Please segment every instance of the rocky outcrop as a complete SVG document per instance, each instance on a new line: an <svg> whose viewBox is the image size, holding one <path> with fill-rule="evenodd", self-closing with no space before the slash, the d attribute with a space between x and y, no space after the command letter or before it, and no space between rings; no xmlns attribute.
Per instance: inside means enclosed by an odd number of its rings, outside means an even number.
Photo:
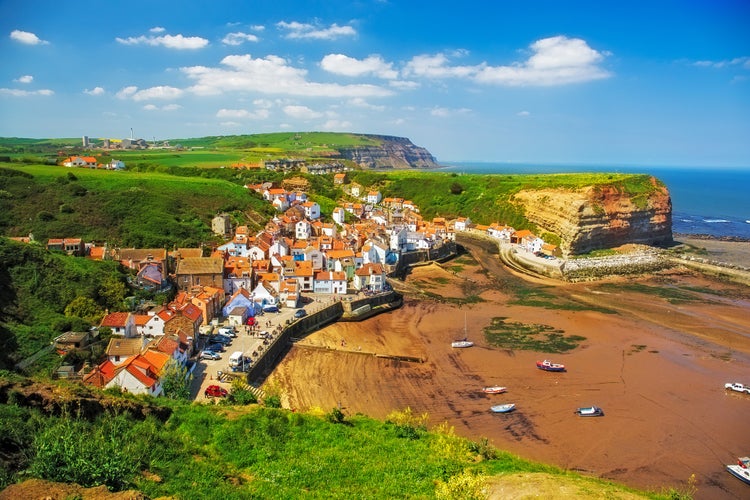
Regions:
<svg viewBox="0 0 750 500"><path fill-rule="evenodd" d="M601 185L584 187L579 189L555 189L523 190L514 195L513 201L522 205L527 219L538 226L541 231L557 234L561 240L560 247L564 255L588 253L593 250L616 247L630 243L653 245L667 245L672 243L672 207L668 189L659 181L651 176L650 181L652 189L645 193L630 193L615 185Z"/></svg>
<svg viewBox="0 0 750 500"><path fill-rule="evenodd" d="M371 139L380 142L380 146L343 147L338 149L342 157L352 161L364 168L396 168L400 169L409 168L432 168L440 166L426 148L415 146L408 138L374 135L366 135Z"/></svg>

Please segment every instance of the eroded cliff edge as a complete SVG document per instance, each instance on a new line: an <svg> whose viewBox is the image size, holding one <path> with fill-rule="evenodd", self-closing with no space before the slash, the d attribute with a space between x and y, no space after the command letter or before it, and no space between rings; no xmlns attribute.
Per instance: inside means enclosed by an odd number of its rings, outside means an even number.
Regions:
<svg viewBox="0 0 750 500"><path fill-rule="evenodd" d="M528 220L537 225L542 232L552 233L560 237L560 249L564 255L583 254L597 249L612 248L631 243L660 246L672 244L672 206L668 188L655 177L649 177L650 189L631 191L617 184L588 186L575 189L567 188L549 188L518 191L511 200L521 205Z"/></svg>
<svg viewBox="0 0 750 500"><path fill-rule="evenodd" d="M400 168L430 168L439 167L434 157L427 149L414 145L409 138L368 134L366 137L379 141L379 146L340 147L338 150L342 157L355 162L363 168Z"/></svg>

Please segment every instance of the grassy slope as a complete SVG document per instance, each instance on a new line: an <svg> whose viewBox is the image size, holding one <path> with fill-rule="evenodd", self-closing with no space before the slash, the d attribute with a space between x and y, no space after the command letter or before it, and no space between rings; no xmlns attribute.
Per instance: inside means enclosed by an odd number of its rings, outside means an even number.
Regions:
<svg viewBox="0 0 750 500"><path fill-rule="evenodd" d="M458 437L445 424L427 432L415 418L381 422L362 416L345 416L341 423L332 423L333 414L317 408L303 414L253 405L246 407L202 405L163 401L174 409L172 415L164 424L153 419L139 421L126 415L103 415L91 423L69 416L57 418L12 403L0 406L0 426L6 447L16 453L13 461L2 461L0 487L13 480L18 472L60 481L74 480L88 486L97 482L78 467L78 459L85 451L89 470L109 473L99 480L118 487L135 487L151 497L206 498L433 498L440 487L449 484L449 492L458 493L457 479L481 477L486 485L496 491L517 491L519 475L554 478L557 493L563 489L577 491L576 498L660 498L656 495L638 493L625 487L534 463L495 449L486 442L474 443ZM66 389L64 384L53 391L59 401L65 393L77 398L92 395L90 388ZM465 494L448 498L479 498ZM119 396L138 401L134 396Z"/></svg>

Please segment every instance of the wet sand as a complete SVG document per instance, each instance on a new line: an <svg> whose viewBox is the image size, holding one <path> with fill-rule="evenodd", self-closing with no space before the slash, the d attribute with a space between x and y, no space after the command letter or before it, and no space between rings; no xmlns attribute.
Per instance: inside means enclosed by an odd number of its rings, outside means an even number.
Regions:
<svg viewBox="0 0 750 500"><path fill-rule="evenodd" d="M414 269L403 285L409 290L403 308L359 323L338 323L297 342L267 381L282 388L284 406L304 410L318 406L326 411L340 404L347 415L362 413L383 420L391 411L411 407L416 413L429 413L431 426L448 420L458 433L472 439L488 438L495 446L527 458L646 489L685 488L690 475L695 474L698 498L747 498L749 487L727 473L723 466L750 452L750 396L724 392L723 383L733 381L750 383L750 290L743 286L716 281L679 270L633 280L617 279L609 283L665 287L689 294L692 299L673 303L657 295L628 288L601 288L601 282L569 284L526 280L511 274L479 247L469 247L482 266L464 256L440 266L432 265ZM489 346L482 330L496 317L529 324L544 324L586 338L577 348L562 355ZM588 304L616 311L552 309L512 304L518 285L546 291L568 303ZM417 298L420 290L449 299L477 293L484 302L463 306L447 300ZM569 367L566 373L548 373L535 369L535 361L546 357ZM581 418L573 414L575 408L594 404L604 408L604 418ZM464 336L464 321L468 336L476 345L468 349L451 349L450 341ZM517 412L492 415L489 406L505 402L517 403ZM508 386L506 395L485 395L480 389L488 385ZM417 357L425 362L400 361L383 355Z"/></svg>

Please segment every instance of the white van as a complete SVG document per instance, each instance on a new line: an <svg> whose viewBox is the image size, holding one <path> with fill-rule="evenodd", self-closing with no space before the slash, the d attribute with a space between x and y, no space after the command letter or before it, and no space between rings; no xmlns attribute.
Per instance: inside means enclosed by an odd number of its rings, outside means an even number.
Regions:
<svg viewBox="0 0 750 500"><path fill-rule="evenodd" d="M230 355L229 360L229 366L233 368L240 367L243 363L243 358L244 356L242 351L235 351Z"/></svg>

